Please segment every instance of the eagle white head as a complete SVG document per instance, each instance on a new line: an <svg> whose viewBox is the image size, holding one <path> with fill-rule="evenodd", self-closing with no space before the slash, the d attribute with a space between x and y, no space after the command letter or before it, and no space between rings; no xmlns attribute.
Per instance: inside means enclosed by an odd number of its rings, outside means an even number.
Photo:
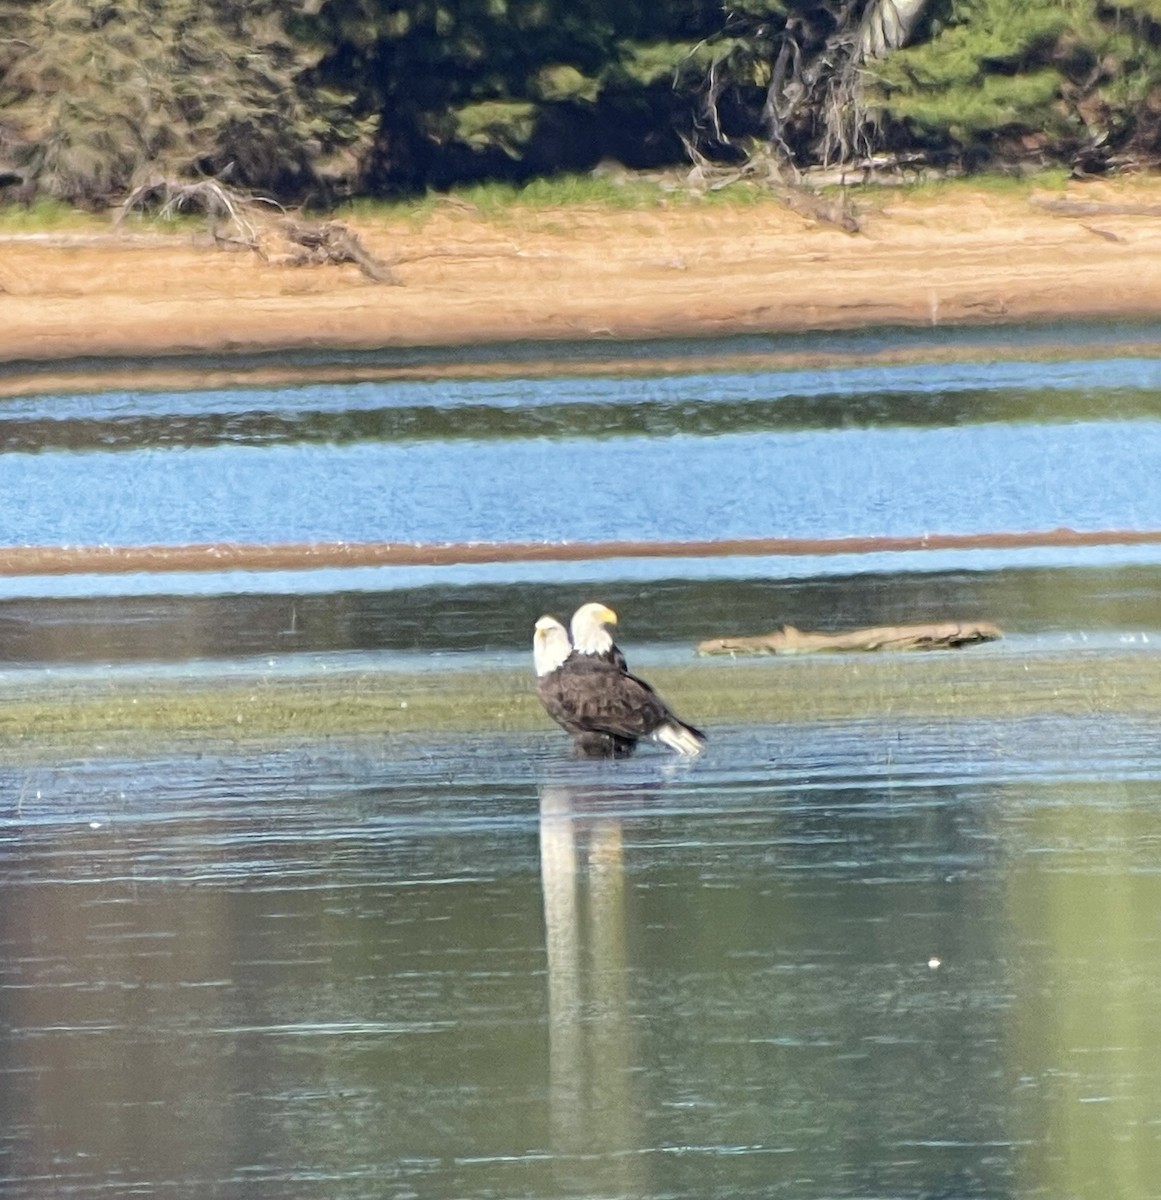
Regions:
<svg viewBox="0 0 1161 1200"><path fill-rule="evenodd" d="M614 650L614 640L608 629L617 625L617 615L613 610L598 602L590 602L578 608L571 619L571 629L572 645L578 653L589 655L607 656Z"/></svg>
<svg viewBox="0 0 1161 1200"><path fill-rule="evenodd" d="M568 657L572 650L567 629L557 619L545 614L537 620L534 627L533 652L535 673L539 677L546 675L560 667Z"/></svg>

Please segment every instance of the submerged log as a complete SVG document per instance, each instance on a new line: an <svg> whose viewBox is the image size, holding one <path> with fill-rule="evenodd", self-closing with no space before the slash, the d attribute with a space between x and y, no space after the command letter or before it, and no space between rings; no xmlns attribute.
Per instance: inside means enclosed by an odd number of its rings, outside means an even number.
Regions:
<svg viewBox="0 0 1161 1200"><path fill-rule="evenodd" d="M788 624L768 634L748 637L712 638L697 645L697 654L759 655L764 654L784 655L827 652L896 650L926 650L955 648L999 639L1002 635L997 626L987 622L945 622L928 624L866 628L840 633L804 632Z"/></svg>

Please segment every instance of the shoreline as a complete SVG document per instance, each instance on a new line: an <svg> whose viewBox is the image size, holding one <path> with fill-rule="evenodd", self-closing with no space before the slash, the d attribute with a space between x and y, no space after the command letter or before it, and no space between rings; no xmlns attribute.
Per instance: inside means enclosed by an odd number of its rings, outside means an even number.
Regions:
<svg viewBox="0 0 1161 1200"><path fill-rule="evenodd" d="M590 562L610 559L828 556L994 549L1004 550L1067 547L1149 546L1161 544L1161 530L1078 530L1059 528L1038 531L801 539L770 537L674 542L619 541L605 542L472 542L450 543L327 542L284 544L207 543L203 544L24 546L0 547L0 577L187 573L237 571L298 571L323 568L446 566L501 563Z"/></svg>
<svg viewBox="0 0 1161 1200"><path fill-rule="evenodd" d="M0 400L57 393L77 395L116 391L218 390L443 380L632 376L641 377L733 371L811 371L1001 361L1044 363L1161 357L1161 311L1155 314L1090 317L1078 313L1040 323L1014 320L1003 324L946 326L941 331L956 335L955 345L895 344L877 350L772 348L761 352L736 352L730 342L740 335L724 333L689 335L698 346L696 354L655 353L680 340L670 334L639 342L605 339L584 342L522 339L448 347L327 347L167 353L67 356L57 359L0 361ZM889 341L902 341L918 327L892 326L812 331L807 337L882 332ZM1128 325L1157 326L1158 340L1145 339L1143 330L1125 330L1125 338L1077 338L1078 331L1113 330ZM577 345L607 347L608 357L573 354ZM751 337L792 338L783 331L749 331ZM705 353L706 340L720 342L721 353ZM979 332L982 344L966 344L962 335ZM411 360L406 364L389 362L397 351Z"/></svg>
<svg viewBox="0 0 1161 1200"><path fill-rule="evenodd" d="M1161 322L1161 178L1132 178L1069 184L1048 209L1034 191L998 191L964 185L910 194L854 189L863 231L855 235L804 217L771 200L749 205L689 203L646 209L511 210L492 217L447 204L422 217L357 215L348 222L371 252L392 264L402 286L375 283L350 265L293 267L197 244L205 237L125 232L0 238L0 396L117 386L127 382L154 387L269 383L440 375L608 369L570 354L577 344L608 344L611 360L639 369L689 368L686 356L617 354L618 342L816 334L824 331L986 329L1065 322ZM788 367L827 359L800 344L742 360ZM328 364L255 363L254 356L327 354ZM919 358L964 357L964 347L890 350ZM379 364L342 358L414 350L414 361ZM1126 341L1143 354L1161 353L1149 336L1127 333ZM1046 357L1068 353L1068 340L1035 349ZM858 358L882 362L870 348ZM1061 195L1086 202L1061 206ZM522 351L507 361L505 346Z"/></svg>

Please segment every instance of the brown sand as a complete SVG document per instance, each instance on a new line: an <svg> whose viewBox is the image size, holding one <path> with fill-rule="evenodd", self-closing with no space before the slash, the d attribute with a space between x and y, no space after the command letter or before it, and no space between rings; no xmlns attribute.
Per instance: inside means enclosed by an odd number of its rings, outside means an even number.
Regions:
<svg viewBox="0 0 1161 1200"><path fill-rule="evenodd" d="M852 235L769 202L753 206L674 203L667 208L625 211L583 208L536 212L514 208L492 219L450 202L424 218L350 220L371 252L394 262L402 287L373 282L352 266L287 267L197 244L193 234L0 235L0 362L61 363L79 356L151 356L161 384L166 383L165 356L301 348L423 347L538 339L599 339L836 329L888 324L938 326L1081 317L1161 317L1161 179L1138 178L1070 186L1063 192L976 189L960 184L916 194L881 189L856 195L863 231ZM51 372L28 375L11 367L0 373L0 394L45 390L56 382ZM1068 215L1037 202L1069 199L1096 207Z"/></svg>
<svg viewBox="0 0 1161 1200"><path fill-rule="evenodd" d="M427 216L351 220L368 250L394 263L401 287L372 282L354 266L287 267L205 245L205 235L109 232L0 236L0 396L114 386L205 386L302 378L301 364L230 362L231 352L457 346L527 340L545 342L543 363L521 363L521 371L555 370L553 341L842 329L887 325L999 324L1076 317L1161 317L1161 178L1070 185L1065 192L947 186L916 194L884 190L855 193L863 230L854 235L771 202L748 206L675 203L663 208L628 211L582 208L535 212L515 208L491 218L451 202ZM359 563L480 561L498 558L588 558L622 554L831 553L902 546L758 545L525 547L464 546L110 547L6 548L0 555L0 573L296 567ZM1157 539L1161 534L1048 530L1030 535L1038 545ZM407 374L404 368L330 364L315 369L330 379ZM220 357L213 369L179 358L205 352ZM807 357L790 350L768 356L789 365ZM480 373L484 366L470 362L440 370ZM149 364L117 365L118 355L147 359ZM913 549L934 549L939 540L914 539Z"/></svg>
<svg viewBox="0 0 1161 1200"><path fill-rule="evenodd" d="M1108 530L1082 531L1059 528L1044 531L809 539L763 538L657 542L617 541L570 543L549 542L369 543L335 542L261 545L228 543L128 546L20 546L0 548L0 576L94 573L185 572L235 570L298 570L324 567L425 566L499 562L562 562L625 558L652 558L750 556L817 556L962 550L1161 544L1161 531Z"/></svg>

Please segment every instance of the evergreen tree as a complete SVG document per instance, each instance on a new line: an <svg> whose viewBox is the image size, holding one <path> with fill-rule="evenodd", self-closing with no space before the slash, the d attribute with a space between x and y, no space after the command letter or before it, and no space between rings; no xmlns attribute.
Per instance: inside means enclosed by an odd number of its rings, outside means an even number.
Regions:
<svg viewBox="0 0 1161 1200"><path fill-rule="evenodd" d="M1058 0L1054 3L1028 4L1018 0L957 0L945 4L927 40L892 56L876 74L872 95L884 118L884 138L896 146L918 148L932 156L972 165L1059 162L1087 171L1102 170L1122 162L1154 164L1161 150L1161 5L1154 0L1124 0L1115 6L1094 0Z"/></svg>
<svg viewBox="0 0 1161 1200"><path fill-rule="evenodd" d="M649 3L645 0L325 0L318 15L320 36L331 47L320 67L321 79L358 90L358 109L378 122L374 147L365 164L364 183L373 190L409 191L476 173L521 175L535 171L590 166L603 154L619 152L622 158L675 158L682 151L675 130L683 103L673 80L691 61L698 42L719 25L719 6L710 0Z"/></svg>
<svg viewBox="0 0 1161 1200"><path fill-rule="evenodd" d="M378 194L441 187L484 175L513 178L591 167L604 156L638 167L685 161L687 146L711 157L742 158L766 143L795 166L842 162L887 149L967 164L1062 161L1086 170L1161 160L1161 0L735 0L725 9L719 0L35 0L0 0L0 169L15 164L35 192L89 204L109 202L150 176L212 176L285 200L352 189Z"/></svg>
<svg viewBox="0 0 1161 1200"><path fill-rule="evenodd" d="M317 53L286 31L299 6L286 0L121 0L1 0L0 113L10 154L22 167L36 191L81 203L100 203L121 195L145 173L227 175L232 182L283 196L300 194L318 184L326 155L354 134L336 97L306 86Z"/></svg>

